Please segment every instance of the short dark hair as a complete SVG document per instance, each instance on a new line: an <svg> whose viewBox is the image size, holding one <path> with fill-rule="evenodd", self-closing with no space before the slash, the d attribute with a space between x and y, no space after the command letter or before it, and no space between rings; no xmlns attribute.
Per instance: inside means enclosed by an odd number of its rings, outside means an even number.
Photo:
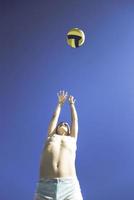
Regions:
<svg viewBox="0 0 134 200"><path fill-rule="evenodd" d="M68 123L63 121L59 123L58 124L56 128L56 132L57 134L57 130L60 125L64 123L66 126L68 130L68 134L66 135L70 135L70 127Z"/></svg>

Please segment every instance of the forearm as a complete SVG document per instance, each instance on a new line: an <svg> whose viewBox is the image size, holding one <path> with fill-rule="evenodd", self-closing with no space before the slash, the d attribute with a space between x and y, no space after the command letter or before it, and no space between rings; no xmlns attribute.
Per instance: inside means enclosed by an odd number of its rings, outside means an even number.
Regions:
<svg viewBox="0 0 134 200"><path fill-rule="evenodd" d="M78 116L76 111L75 104L70 104L71 112L71 117L72 123L74 121L78 121Z"/></svg>
<svg viewBox="0 0 134 200"><path fill-rule="evenodd" d="M58 102L55 110L53 114L52 119L54 119L58 121L58 120L61 110L63 104Z"/></svg>
<svg viewBox="0 0 134 200"><path fill-rule="evenodd" d="M77 113L75 107L75 105L74 104L70 104L71 110L71 123L70 132L71 136L75 137L76 139L78 135L78 118Z"/></svg>
<svg viewBox="0 0 134 200"><path fill-rule="evenodd" d="M56 107L55 112L54 112L49 124L48 132L50 133L53 132L57 125L58 120L61 110L62 104L60 103L58 103Z"/></svg>

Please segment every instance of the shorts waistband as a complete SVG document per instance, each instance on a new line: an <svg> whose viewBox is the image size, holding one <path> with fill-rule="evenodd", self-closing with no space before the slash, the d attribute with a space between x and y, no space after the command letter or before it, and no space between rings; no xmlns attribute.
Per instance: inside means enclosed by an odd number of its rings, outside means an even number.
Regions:
<svg viewBox="0 0 134 200"><path fill-rule="evenodd" d="M57 182L71 180L78 180L77 177L61 177L47 178L43 178L43 177L39 179L39 182L42 181L40 182L45 181L52 181Z"/></svg>

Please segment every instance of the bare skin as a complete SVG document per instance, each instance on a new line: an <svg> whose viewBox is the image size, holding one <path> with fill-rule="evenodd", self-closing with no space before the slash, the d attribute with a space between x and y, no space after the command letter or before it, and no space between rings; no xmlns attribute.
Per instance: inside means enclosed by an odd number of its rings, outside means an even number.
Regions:
<svg viewBox="0 0 134 200"><path fill-rule="evenodd" d="M49 125L48 130L48 137L46 141L41 155L40 170L40 178L46 178L67 177L76 177L75 161L76 155L76 147L78 132L78 120L77 113L75 107L75 100L73 96L69 96L68 100L70 105L71 113L71 122L70 133L71 134L67 135L67 128L64 124L57 128L57 134L55 130L56 130L58 119L63 105L66 100L68 95L64 91L60 91L58 95L58 103L55 111Z"/></svg>

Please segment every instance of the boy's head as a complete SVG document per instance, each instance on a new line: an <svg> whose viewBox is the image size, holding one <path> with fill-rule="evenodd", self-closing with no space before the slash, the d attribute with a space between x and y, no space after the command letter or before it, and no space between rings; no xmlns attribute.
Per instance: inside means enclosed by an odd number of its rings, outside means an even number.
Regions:
<svg viewBox="0 0 134 200"><path fill-rule="evenodd" d="M68 123L66 122L61 122L57 125L56 130L56 134L61 135L66 135L66 136L70 135L70 127Z"/></svg>

